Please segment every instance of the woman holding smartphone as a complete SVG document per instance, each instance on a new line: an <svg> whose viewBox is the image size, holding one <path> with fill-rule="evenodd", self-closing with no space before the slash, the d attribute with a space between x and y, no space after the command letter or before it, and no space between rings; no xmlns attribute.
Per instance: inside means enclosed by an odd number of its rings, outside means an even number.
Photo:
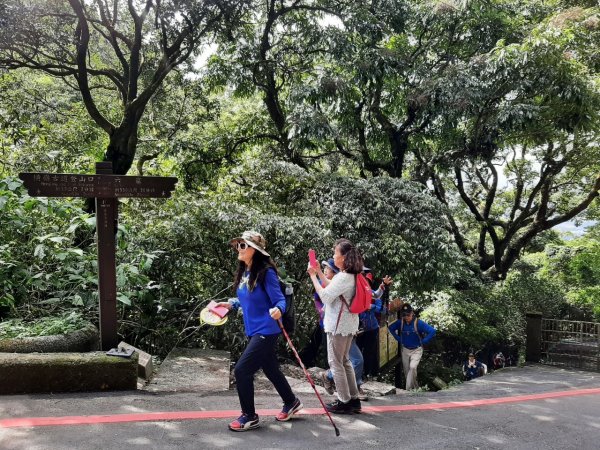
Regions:
<svg viewBox="0 0 600 450"><path fill-rule="evenodd" d="M358 314L351 313L340 297L345 297L347 303L351 302L355 294L356 284L355 275L361 273L363 266L363 259L360 253L353 243L346 239L339 239L335 244L333 257L335 266L341 270L323 287L317 277L317 270L309 263L307 270L315 289L325 306L324 325L324 330L327 334L327 350L329 366L332 370L337 391L338 400L328 405L326 410L336 413L345 413L360 412L361 406L357 384L353 368L349 358L349 352L352 341L358 329L359 321Z"/></svg>

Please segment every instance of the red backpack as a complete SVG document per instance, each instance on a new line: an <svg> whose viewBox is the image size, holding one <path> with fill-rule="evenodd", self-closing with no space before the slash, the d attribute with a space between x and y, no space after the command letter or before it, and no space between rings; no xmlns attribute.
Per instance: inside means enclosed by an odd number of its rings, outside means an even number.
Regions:
<svg viewBox="0 0 600 450"><path fill-rule="evenodd" d="M372 289L367 279L361 274L355 274L355 294L349 306L344 296L339 296L348 309L350 313L359 314L370 309L372 300ZM340 308L335 330L337 331L342 312L342 309Z"/></svg>
<svg viewBox="0 0 600 450"><path fill-rule="evenodd" d="M362 313L370 309L372 301L372 290L369 282L363 274L357 274L355 277L355 286L356 288L355 295L349 306L343 296L342 299L351 313L358 314Z"/></svg>

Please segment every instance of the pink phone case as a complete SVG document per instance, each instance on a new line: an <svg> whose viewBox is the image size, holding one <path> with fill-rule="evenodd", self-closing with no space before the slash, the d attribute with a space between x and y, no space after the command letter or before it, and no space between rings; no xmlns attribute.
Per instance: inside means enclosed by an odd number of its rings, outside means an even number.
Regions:
<svg viewBox="0 0 600 450"><path fill-rule="evenodd" d="M309 257L309 262L311 266L315 268L318 267L318 263L314 249L309 249L308 255Z"/></svg>
<svg viewBox="0 0 600 450"><path fill-rule="evenodd" d="M228 313L229 311L226 307L218 305L215 301L211 301L208 306L209 310L217 315L221 318L225 317Z"/></svg>

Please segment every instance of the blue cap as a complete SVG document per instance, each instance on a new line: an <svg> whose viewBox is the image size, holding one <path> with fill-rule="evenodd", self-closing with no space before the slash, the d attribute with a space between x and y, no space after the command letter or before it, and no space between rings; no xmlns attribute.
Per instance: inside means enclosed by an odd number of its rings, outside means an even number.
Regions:
<svg viewBox="0 0 600 450"><path fill-rule="evenodd" d="M333 272L337 274L339 272L339 268L336 266L335 266L333 258L330 258L327 260L322 261L322 265L330 268Z"/></svg>

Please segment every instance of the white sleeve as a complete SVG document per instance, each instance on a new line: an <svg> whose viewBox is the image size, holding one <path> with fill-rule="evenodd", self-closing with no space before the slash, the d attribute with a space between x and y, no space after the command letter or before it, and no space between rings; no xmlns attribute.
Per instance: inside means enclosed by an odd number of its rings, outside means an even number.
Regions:
<svg viewBox="0 0 600 450"><path fill-rule="evenodd" d="M333 277L329 285L324 288L320 291L319 295L321 299L324 304L331 304L343 294L348 291L349 283L352 279L345 273L340 273ZM352 299L347 299L345 300L349 301Z"/></svg>

